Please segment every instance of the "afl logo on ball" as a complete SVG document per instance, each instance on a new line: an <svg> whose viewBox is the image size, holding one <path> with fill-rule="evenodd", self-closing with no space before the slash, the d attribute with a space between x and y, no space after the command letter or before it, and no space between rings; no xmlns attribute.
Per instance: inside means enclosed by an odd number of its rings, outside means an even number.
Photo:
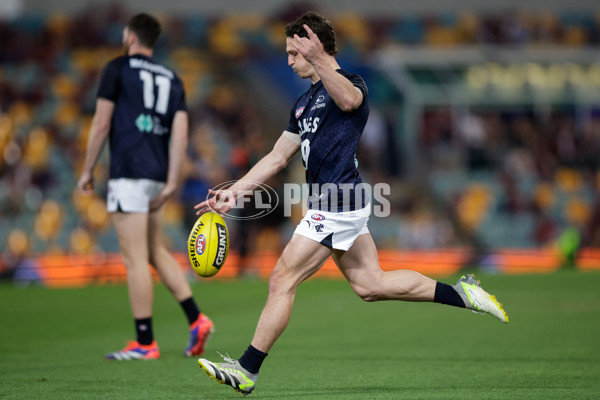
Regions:
<svg viewBox="0 0 600 400"><path fill-rule="evenodd" d="M204 235L202 234L201 234L197 237L196 242L196 252L198 255L202 255L204 252L206 248L206 239Z"/></svg>
<svg viewBox="0 0 600 400"><path fill-rule="evenodd" d="M325 216L324 216L321 214L315 213L317 214L314 214L310 217L314 220L319 221L325 220Z"/></svg>
<svg viewBox="0 0 600 400"><path fill-rule="evenodd" d="M296 118L299 118L302 114L305 108L306 107L301 107L297 109L295 113Z"/></svg>

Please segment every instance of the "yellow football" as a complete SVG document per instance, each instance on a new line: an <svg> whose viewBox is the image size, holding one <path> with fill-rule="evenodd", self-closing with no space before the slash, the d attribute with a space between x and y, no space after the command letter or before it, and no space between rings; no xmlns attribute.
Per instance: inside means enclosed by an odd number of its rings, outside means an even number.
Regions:
<svg viewBox="0 0 600 400"><path fill-rule="evenodd" d="M218 273L224 263L228 253L229 245L229 238L227 226L222 216L214 212L208 212L203 214L198 218L193 227L188 238L188 253L191 265L195 272L202 277L211 277Z"/></svg>

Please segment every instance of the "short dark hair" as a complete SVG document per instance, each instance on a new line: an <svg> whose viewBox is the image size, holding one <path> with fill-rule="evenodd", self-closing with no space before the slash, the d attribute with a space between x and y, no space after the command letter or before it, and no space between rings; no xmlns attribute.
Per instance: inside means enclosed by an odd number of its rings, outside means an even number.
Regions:
<svg viewBox="0 0 600 400"><path fill-rule="evenodd" d="M301 37L308 37L308 34L303 26L305 24L316 34L323 45L326 53L333 56L333 55L337 54L338 49L337 49L335 33L331 22L317 13L310 11L304 14L292 22L286 25L285 29L286 37L292 37L296 34Z"/></svg>
<svg viewBox="0 0 600 400"><path fill-rule="evenodd" d="M128 29L136 34L141 45L145 47L154 48L155 45L161 32L161 28L157 19L150 15L145 13L140 13L130 18L127 24Z"/></svg>

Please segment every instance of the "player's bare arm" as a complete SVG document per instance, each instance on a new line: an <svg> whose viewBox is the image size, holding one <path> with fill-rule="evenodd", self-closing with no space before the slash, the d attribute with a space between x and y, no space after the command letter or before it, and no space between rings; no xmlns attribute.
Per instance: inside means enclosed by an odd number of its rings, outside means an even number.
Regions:
<svg viewBox="0 0 600 400"><path fill-rule="evenodd" d="M93 192L94 188L94 182L93 171L107 137L110 130L112 117L114 111L115 103L106 99L98 98L96 104L96 110L92 122L87 145L86 155L82 172L77 184L79 190L86 194Z"/></svg>
<svg viewBox="0 0 600 400"><path fill-rule="evenodd" d="M300 144L289 138L285 131L277 141L270 153L265 156L243 177L228 189L216 190L217 191L209 190L213 197L196 205L197 215L204 213L209 207L213 210L224 214L230 211L233 207L239 195L252 190L257 186L257 183L263 183L287 166L292 157L297 153L300 148Z"/></svg>
<svg viewBox="0 0 600 400"><path fill-rule="evenodd" d="M149 206L151 211L158 210L176 190L182 167L183 162L185 158L185 153L188 141L188 113L184 111L178 111L175 115L172 125L171 136L169 150L169 165L167 175L167 180L162 190L155 198L150 201Z"/></svg>
<svg viewBox="0 0 600 400"><path fill-rule="evenodd" d="M344 111L348 112L357 108L361 105L363 98L362 92L357 88L347 79L336 71L339 67L334 57L327 54L324 50L323 46L318 37L306 24L303 28L307 31L308 37L302 37L295 35L291 40L292 44L296 49L304 58L308 62L312 65L327 91L338 106Z"/></svg>

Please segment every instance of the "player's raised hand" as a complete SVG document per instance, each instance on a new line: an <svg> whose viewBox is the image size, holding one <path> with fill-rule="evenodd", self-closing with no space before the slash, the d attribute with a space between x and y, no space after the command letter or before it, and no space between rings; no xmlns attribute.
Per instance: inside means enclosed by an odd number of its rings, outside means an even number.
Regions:
<svg viewBox="0 0 600 400"><path fill-rule="evenodd" d="M236 203L236 197L233 191L228 189L219 190L215 190L209 189L209 193L214 196L194 206L194 209L196 209L196 215L200 215L210 210L211 210L223 215L230 211L234 207Z"/></svg>
<svg viewBox="0 0 600 400"><path fill-rule="evenodd" d="M322 44L318 37L311 29L308 25L304 24L303 26L307 33L309 37L301 37L295 33L292 43L297 50L308 62L312 64L320 58L324 53L324 49Z"/></svg>

